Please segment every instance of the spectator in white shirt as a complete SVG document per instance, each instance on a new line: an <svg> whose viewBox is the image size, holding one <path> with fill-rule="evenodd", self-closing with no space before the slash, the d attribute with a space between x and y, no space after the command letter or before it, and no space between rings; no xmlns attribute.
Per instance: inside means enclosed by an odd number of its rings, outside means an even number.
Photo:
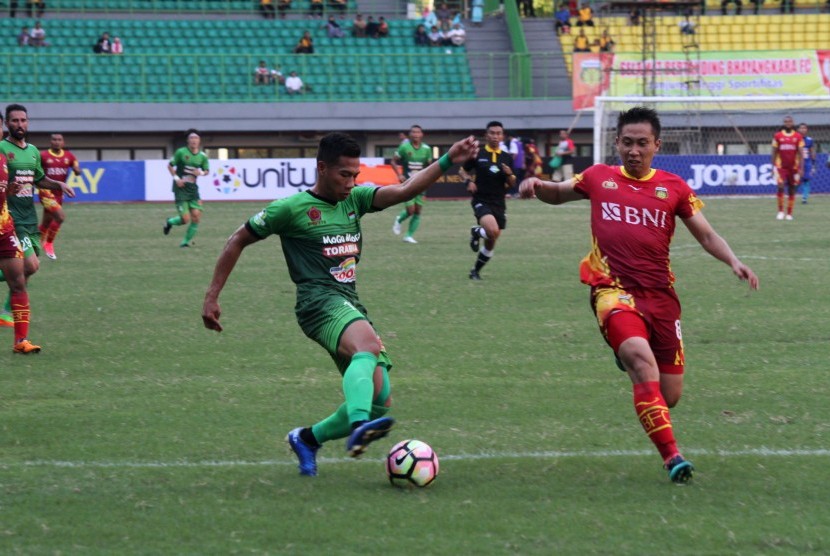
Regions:
<svg viewBox="0 0 830 556"><path fill-rule="evenodd" d="M298 76L296 71L291 71L289 77L285 81L285 85L286 91L289 95L298 94L304 94L304 86L303 82L299 76Z"/></svg>

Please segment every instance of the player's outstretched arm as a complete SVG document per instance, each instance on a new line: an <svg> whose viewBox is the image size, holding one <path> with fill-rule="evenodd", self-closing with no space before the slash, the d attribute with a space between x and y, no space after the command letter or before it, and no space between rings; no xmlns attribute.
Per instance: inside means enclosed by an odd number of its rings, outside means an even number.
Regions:
<svg viewBox="0 0 830 556"><path fill-rule="evenodd" d="M230 236L217 261L211 282L205 295L202 312L203 323L206 328L220 332L224 329L219 322L221 311L218 301L219 296L228 278L235 266L242 252L247 246L260 240L243 225Z"/></svg>
<svg viewBox="0 0 830 556"><path fill-rule="evenodd" d="M747 281L751 289L755 290L759 289L759 279L749 267L740 261L723 238L717 234L703 214L699 212L691 217L683 220L684 223L694 237L709 254L731 267L734 274L743 281Z"/></svg>
<svg viewBox="0 0 830 556"><path fill-rule="evenodd" d="M574 189L574 179L569 179L562 182L556 182L544 181L536 177L531 177L522 181L519 187L519 193L521 198L529 199L535 197L546 203L556 205L567 202L586 199L585 197Z"/></svg>
<svg viewBox="0 0 830 556"><path fill-rule="evenodd" d="M478 141L474 137L470 136L453 144L445 155L411 177L400 185L390 185L380 188L375 195L373 203L375 208L382 209L411 199L427 190L452 164L462 163L477 155L479 147Z"/></svg>
<svg viewBox="0 0 830 556"><path fill-rule="evenodd" d="M60 182L44 176L41 180L35 183L35 187L42 189L61 191L69 197L75 197L75 193L73 188L64 182Z"/></svg>

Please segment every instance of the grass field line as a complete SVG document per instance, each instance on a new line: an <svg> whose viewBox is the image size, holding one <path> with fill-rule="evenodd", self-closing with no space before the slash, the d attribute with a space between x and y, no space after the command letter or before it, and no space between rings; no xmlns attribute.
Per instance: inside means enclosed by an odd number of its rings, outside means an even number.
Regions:
<svg viewBox="0 0 830 556"><path fill-rule="evenodd" d="M225 467L288 466L296 465L296 460L272 460L250 461L243 460L163 461L84 461L32 460L16 462L0 462L0 468L28 467L77 468L172 468ZM653 450L609 450L605 451L543 451L521 452L492 452L473 454L457 454L439 455L441 461L474 461L504 459L555 459L578 458L637 457L651 456L655 454ZM682 451L688 456L711 456L724 458L753 456L758 457L830 457L830 449L778 449L762 447L735 450L686 449ZM318 458L318 463L329 464L345 463L354 461L377 464L377 459L327 458Z"/></svg>

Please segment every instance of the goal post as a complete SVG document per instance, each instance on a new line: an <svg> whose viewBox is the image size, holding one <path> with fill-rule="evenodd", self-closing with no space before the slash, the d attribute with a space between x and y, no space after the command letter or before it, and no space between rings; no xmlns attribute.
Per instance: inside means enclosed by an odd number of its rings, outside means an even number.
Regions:
<svg viewBox="0 0 830 556"><path fill-rule="evenodd" d="M615 143L617 119L620 113L635 106L647 106L656 109L661 118L661 149L654 161L654 167L677 173L700 193L740 194L745 193L763 194L776 191L771 161L771 144L774 133L781 129L785 116L793 116L796 128L803 122L808 126L807 135L812 138L817 156L814 173L809 177L812 192L830 194L830 170L827 166L827 153L830 149L830 96L667 97L600 97L595 98L593 126L593 155L595 163L619 164Z"/></svg>

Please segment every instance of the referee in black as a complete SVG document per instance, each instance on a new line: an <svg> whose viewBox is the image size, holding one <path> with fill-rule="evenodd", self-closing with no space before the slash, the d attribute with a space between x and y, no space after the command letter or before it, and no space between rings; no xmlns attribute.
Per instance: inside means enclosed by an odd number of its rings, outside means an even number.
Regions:
<svg viewBox="0 0 830 556"><path fill-rule="evenodd" d="M469 274L471 280L481 280L480 271L492 257L494 248L502 230L506 228L506 208L505 197L507 190L516 184L516 177L512 170L513 156L501 148L504 137L504 127L499 121L492 121L487 124L485 134L485 147L479 151L477 158L469 160L462 166L461 175L466 180L467 190L472 196L471 202L478 226L471 227L470 248L478 254L474 267ZM481 246L481 239L485 240Z"/></svg>

